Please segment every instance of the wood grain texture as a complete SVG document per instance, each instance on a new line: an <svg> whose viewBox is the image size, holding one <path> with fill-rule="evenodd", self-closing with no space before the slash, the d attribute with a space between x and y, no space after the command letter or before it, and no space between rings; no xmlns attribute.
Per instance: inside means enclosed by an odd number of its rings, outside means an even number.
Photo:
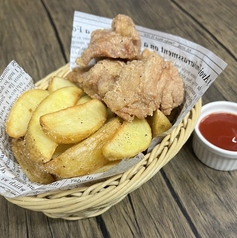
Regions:
<svg viewBox="0 0 237 238"><path fill-rule="evenodd" d="M197 43L209 49L229 64L226 69L216 80L203 97L203 103L220 100L228 100L237 102L237 69L236 65L237 51L237 14L237 3L233 0L214 0L202 2L198 0L191 1L185 0L134 0L126 1L121 0L61 1L53 0L49 1L43 0L39 1L19 0L5 1L1 0L0 6L0 73L13 58L32 76L35 82L69 61L71 32L72 27L73 13L76 10L112 18L119 13L130 15L136 24L180 36ZM39 212L33 212L13 205L0 196L0 231L1 237L58 237L85 237L108 238L137 237L142 238L169 237L236 237L237 231L237 201L236 197L237 189L236 183L237 177L237 172L219 172L204 166L192 152L191 137L175 158L150 180L105 213L98 217L71 222L59 219L52 219Z"/></svg>

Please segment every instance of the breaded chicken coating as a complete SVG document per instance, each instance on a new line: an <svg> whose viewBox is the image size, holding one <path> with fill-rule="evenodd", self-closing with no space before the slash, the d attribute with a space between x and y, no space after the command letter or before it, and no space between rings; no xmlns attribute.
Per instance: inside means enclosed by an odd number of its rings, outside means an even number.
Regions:
<svg viewBox="0 0 237 238"><path fill-rule="evenodd" d="M89 42L88 48L85 49L80 57L76 59L76 63L80 66L85 66L89 64L92 59L104 58L123 59L129 60L136 59L140 58L140 53L141 43L140 36L135 27L135 25L131 18L125 15L119 14L113 19L112 24L112 29L99 29L92 32L91 37L90 44Z"/></svg>

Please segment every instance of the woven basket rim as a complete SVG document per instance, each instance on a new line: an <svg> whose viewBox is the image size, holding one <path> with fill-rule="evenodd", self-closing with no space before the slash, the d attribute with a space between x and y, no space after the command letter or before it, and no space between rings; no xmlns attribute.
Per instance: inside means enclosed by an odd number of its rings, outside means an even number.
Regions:
<svg viewBox="0 0 237 238"><path fill-rule="evenodd" d="M192 133L200 114L202 104L200 99L196 104L174 130L161 141L161 143L155 146L150 153L146 154L140 162L124 173L110 177L101 181L84 185L74 189L64 190L49 192L33 196L10 198L6 198L8 201L19 206L30 210L42 212L49 217L56 218L61 218L67 220L74 220L83 219L96 216L101 214L108 210L112 206L116 204L130 193L135 190L150 179L165 165L176 155ZM43 89L47 89L49 80L54 76L64 77L70 71L68 63L57 70L51 73L36 83L36 86Z"/></svg>

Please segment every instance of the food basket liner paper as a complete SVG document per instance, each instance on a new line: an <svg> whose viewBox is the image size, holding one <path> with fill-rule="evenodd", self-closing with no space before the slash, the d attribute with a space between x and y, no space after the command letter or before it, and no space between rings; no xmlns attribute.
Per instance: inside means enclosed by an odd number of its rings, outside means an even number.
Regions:
<svg viewBox="0 0 237 238"><path fill-rule="evenodd" d="M20 196L30 196L57 190L72 189L87 183L107 178L114 175L123 173L143 159L144 155L142 152L133 158L122 160L118 165L107 171L75 178L60 180L47 185L44 185L30 182L16 161L11 150L8 136L5 129L5 122L11 107L22 92L35 87L32 78L13 59L8 65L0 77L0 91L1 95L0 102L0 147L1 151L0 156L0 194L6 197L12 198ZM173 62L184 82L185 88L185 97L181 112L173 126L166 134L168 133L180 123L186 115L196 103L227 65L223 60L207 49L199 45L177 36L145 28L140 26L135 26L140 34L142 43L142 49L146 48L156 51L167 60L169 60ZM111 28L111 19L75 11L72 29L72 33L70 55L70 66L68 70L76 67L75 60L87 46L90 40L90 35L92 31L98 29ZM148 151L151 151L155 145L159 143L165 135L153 139Z"/></svg>

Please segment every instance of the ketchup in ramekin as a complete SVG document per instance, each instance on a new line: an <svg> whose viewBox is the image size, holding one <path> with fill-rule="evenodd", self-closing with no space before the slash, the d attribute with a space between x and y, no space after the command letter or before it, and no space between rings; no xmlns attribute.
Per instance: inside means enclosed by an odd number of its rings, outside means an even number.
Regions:
<svg viewBox="0 0 237 238"><path fill-rule="evenodd" d="M237 170L237 103L233 102L225 101L216 101L207 104L202 107L201 113L194 130L193 137L193 142L192 144L194 153L200 161L209 167L217 170L224 171L228 171Z"/></svg>
<svg viewBox="0 0 237 238"><path fill-rule="evenodd" d="M205 138L207 140L214 145L220 148L231 151L237 151L237 115L231 113L227 113L222 112L218 113L212 113L208 115L202 119L199 125L199 129L201 133Z"/></svg>

